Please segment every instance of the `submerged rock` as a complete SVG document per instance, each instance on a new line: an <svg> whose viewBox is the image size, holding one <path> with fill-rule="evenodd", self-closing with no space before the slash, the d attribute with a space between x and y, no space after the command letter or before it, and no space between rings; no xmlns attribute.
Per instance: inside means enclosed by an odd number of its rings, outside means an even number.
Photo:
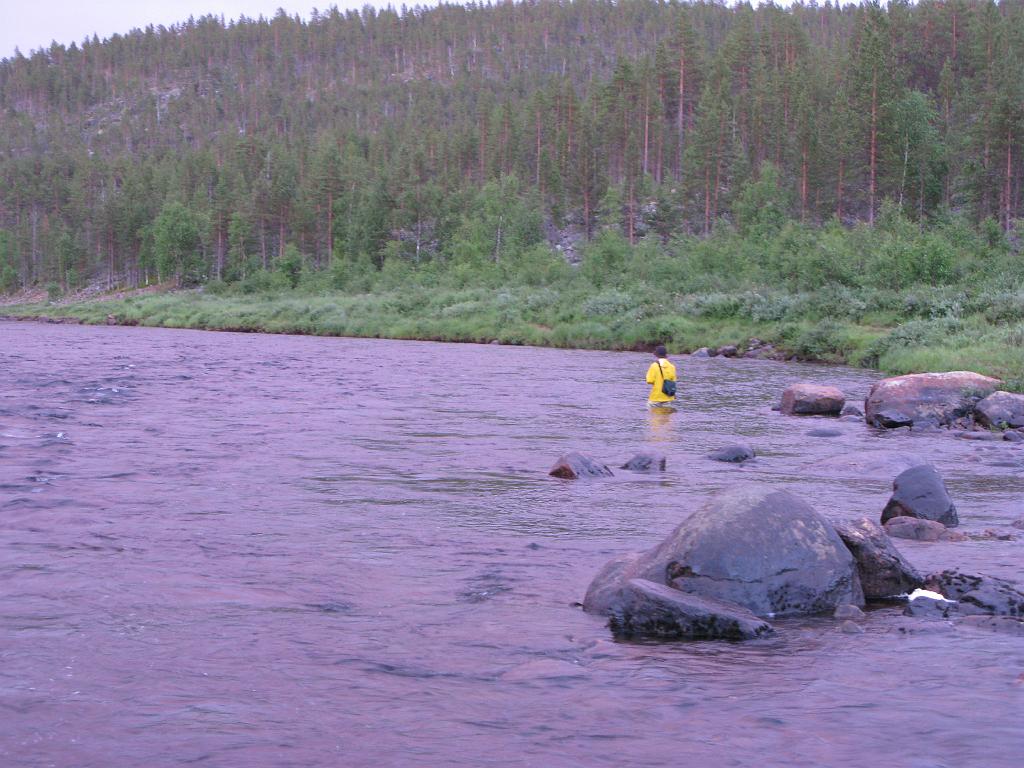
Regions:
<svg viewBox="0 0 1024 768"><path fill-rule="evenodd" d="M981 400L975 408L977 421L985 427L1003 429L1024 427L1024 394L1015 394L1001 391L997 391Z"/></svg>
<svg viewBox="0 0 1024 768"><path fill-rule="evenodd" d="M738 463L755 458L755 451L749 446L745 444L735 444L720 448L707 454L707 458L717 461L732 463Z"/></svg>
<svg viewBox="0 0 1024 768"><path fill-rule="evenodd" d="M947 526L954 527L959 524L957 512L940 475L933 465L928 464L909 468L896 477L893 483L894 492L882 513L881 520L883 524L892 518L901 516L921 518L939 522Z"/></svg>
<svg viewBox="0 0 1024 768"><path fill-rule="evenodd" d="M657 452L642 452L635 455L620 467L623 469L635 472L649 472L664 471L666 468L666 458L664 454Z"/></svg>
<svg viewBox="0 0 1024 768"><path fill-rule="evenodd" d="M920 573L903 557L882 528L867 518L862 518L851 523L836 525L836 531L855 559L862 589L866 600L877 600L907 593L921 586L923 579Z"/></svg>
<svg viewBox="0 0 1024 768"><path fill-rule="evenodd" d="M796 383L786 388L783 392L780 407L782 413L788 415L839 415L845 402L845 396L838 388L807 383Z"/></svg>
<svg viewBox="0 0 1024 768"><path fill-rule="evenodd" d="M841 430L828 428L815 428L807 431L805 434L812 437L837 437L843 434Z"/></svg>
<svg viewBox="0 0 1024 768"><path fill-rule="evenodd" d="M920 596L909 601L903 613L907 616L930 619L948 619L956 616L959 612L959 605L954 601L924 596Z"/></svg>
<svg viewBox="0 0 1024 768"><path fill-rule="evenodd" d="M890 537L921 541L936 541L942 538L946 532L946 527L942 524L934 521L904 516L890 518L885 524L885 530Z"/></svg>
<svg viewBox="0 0 1024 768"><path fill-rule="evenodd" d="M658 547L640 555L626 555L609 562L592 582L584 602L585 611L607 614L617 603L626 584L633 579L644 579L694 595L737 604L759 616L805 615L833 611L839 605L864 603L855 560L832 526L807 504L789 492L754 484L719 493L683 522Z"/></svg>
<svg viewBox="0 0 1024 768"><path fill-rule="evenodd" d="M927 423L946 425L953 423L958 419L970 415L978 402L992 393L1001 382L997 379L970 372L959 372L912 374L883 379L873 385L865 402L865 418L868 424L882 428L892 428Z"/></svg>
<svg viewBox="0 0 1024 768"><path fill-rule="evenodd" d="M552 476L564 479L574 479L609 476L613 475L612 471L605 465L584 454L576 452L571 452L560 457L548 474Z"/></svg>
<svg viewBox="0 0 1024 768"><path fill-rule="evenodd" d="M747 610L737 605L678 591L667 586L643 579L630 579L619 593L617 601L609 610L609 626L616 637L625 638L748 640L765 635L772 631L771 626Z"/></svg>
<svg viewBox="0 0 1024 768"><path fill-rule="evenodd" d="M840 413L841 416L845 416L864 417L864 412L857 404L847 402L843 407Z"/></svg>

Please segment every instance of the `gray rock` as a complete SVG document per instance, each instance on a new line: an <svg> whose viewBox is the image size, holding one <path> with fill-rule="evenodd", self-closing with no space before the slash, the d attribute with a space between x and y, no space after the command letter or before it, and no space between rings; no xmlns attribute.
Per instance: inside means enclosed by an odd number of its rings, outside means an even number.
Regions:
<svg viewBox="0 0 1024 768"><path fill-rule="evenodd" d="M665 471L666 467L666 456L659 452L650 451L646 452L641 452L635 455L620 468L635 472L652 472Z"/></svg>
<svg viewBox="0 0 1024 768"><path fill-rule="evenodd" d="M938 541L946 531L945 525L934 521L910 517L900 516L889 519L884 526L886 532L890 537L921 541Z"/></svg>
<svg viewBox="0 0 1024 768"><path fill-rule="evenodd" d="M990 395L1001 382L997 379L970 372L959 372L912 374L883 379L873 385L865 402L865 418L868 424L882 428L910 426L926 422L942 425L947 425L969 415L980 400Z"/></svg>
<svg viewBox="0 0 1024 768"><path fill-rule="evenodd" d="M1024 617L1024 593L1010 581L985 575L971 575L952 569L930 576L926 581L927 588L938 592L949 598L958 600L964 614L984 614L1005 616Z"/></svg>
<svg viewBox="0 0 1024 768"><path fill-rule="evenodd" d="M729 358L736 357L738 352L737 346L733 345L723 345L717 349L717 355Z"/></svg>
<svg viewBox="0 0 1024 768"><path fill-rule="evenodd" d="M701 347L691 353L691 357L700 358L709 358L711 355L709 349L706 347Z"/></svg>
<svg viewBox="0 0 1024 768"><path fill-rule="evenodd" d="M856 404L847 402L843 407L840 413L841 416L848 416L863 417L864 415L863 410L858 406Z"/></svg>
<svg viewBox="0 0 1024 768"><path fill-rule="evenodd" d="M1024 394L1017 394L1001 391L997 391L981 400L975 407L977 421L986 427L999 429L1024 427Z"/></svg>
<svg viewBox="0 0 1024 768"><path fill-rule="evenodd" d="M1006 441L1016 443L1024 442L1024 433L1014 430L1007 430L1003 435L1003 439Z"/></svg>
<svg viewBox="0 0 1024 768"><path fill-rule="evenodd" d="M938 620L951 618L959 615L959 606L955 601L941 600L922 596L908 602L903 615Z"/></svg>
<svg viewBox="0 0 1024 768"><path fill-rule="evenodd" d="M859 607L852 605L839 605L833 613L833 617L840 620L857 620L865 618L865 614Z"/></svg>
<svg viewBox="0 0 1024 768"><path fill-rule="evenodd" d="M839 415L845 402L845 397L841 390L834 387L805 383L796 383L786 388L782 395L780 409L783 414L790 415Z"/></svg>
<svg viewBox="0 0 1024 768"><path fill-rule="evenodd" d="M805 434L812 437L837 437L843 434L841 430L826 428L815 428L807 431Z"/></svg>
<svg viewBox="0 0 1024 768"><path fill-rule="evenodd" d="M840 625L840 631L845 634L864 634L864 629L853 621L847 620Z"/></svg>
<svg viewBox="0 0 1024 768"><path fill-rule="evenodd" d="M853 557L831 525L804 502L788 492L754 484L719 493L677 527L663 543L641 555L626 555L612 560L595 576L584 601L584 609L593 613L607 613L617 604L628 581L638 578L669 586L686 593L740 605L759 616L805 615L833 611L841 604L863 605L863 595Z"/></svg>
<svg viewBox="0 0 1024 768"><path fill-rule="evenodd" d="M900 553L884 530L867 518L862 518L851 523L836 525L836 531L855 559L865 600L883 599L910 592L923 584L923 577Z"/></svg>
<svg viewBox="0 0 1024 768"><path fill-rule="evenodd" d="M755 452L750 446L743 444L734 444L716 450L707 454L707 458L723 462L738 463L755 458Z"/></svg>
<svg viewBox="0 0 1024 768"><path fill-rule="evenodd" d="M943 480L934 466L928 464L907 469L895 478L893 485L894 492L882 513L881 520L883 524L892 518L900 516L916 517L939 522L947 526L954 527L959 524L956 508L949 496Z"/></svg>
<svg viewBox="0 0 1024 768"><path fill-rule="evenodd" d="M560 457L548 474L552 476L565 479L575 479L608 476L612 476L612 471L605 465L584 454L576 452L571 452Z"/></svg>
<svg viewBox="0 0 1024 768"><path fill-rule="evenodd" d="M759 615L804 615L834 610L839 604L863 604L863 595L853 558L832 526L807 504L790 493L760 485L750 485L720 493L678 527L670 537L640 561L640 577L666 582L677 589L739 604Z"/></svg>
<svg viewBox="0 0 1024 768"><path fill-rule="evenodd" d="M1024 516L1010 523L1011 526L1015 528L1024 530Z"/></svg>
<svg viewBox="0 0 1024 768"><path fill-rule="evenodd" d="M772 630L770 625L747 610L737 605L678 591L667 586L642 579L630 579L620 593L618 602L609 610L609 626L616 637L624 638L749 640L769 634Z"/></svg>

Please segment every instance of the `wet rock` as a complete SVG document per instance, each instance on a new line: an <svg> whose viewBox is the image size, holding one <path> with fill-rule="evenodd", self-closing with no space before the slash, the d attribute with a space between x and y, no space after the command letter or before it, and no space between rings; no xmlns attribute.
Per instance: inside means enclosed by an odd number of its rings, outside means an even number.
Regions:
<svg viewBox="0 0 1024 768"><path fill-rule="evenodd" d="M1005 616L1024 617L1024 593L1015 586L1012 582L992 576L965 574L953 568L931 576L926 581L926 586L950 598L959 601L963 614L987 614Z"/></svg>
<svg viewBox="0 0 1024 768"><path fill-rule="evenodd" d="M862 518L851 523L836 525L836 531L855 559L862 589L866 600L882 599L910 592L923 584L922 575L904 558L882 528L867 518Z"/></svg>
<svg viewBox="0 0 1024 768"><path fill-rule="evenodd" d="M845 634L849 634L854 635L859 634L863 634L865 630L863 628L853 621L847 620L840 625L840 631Z"/></svg>
<svg viewBox="0 0 1024 768"><path fill-rule="evenodd" d="M939 541L954 542L961 542L969 540L968 536L960 532L950 529L945 529L939 537Z"/></svg>
<svg viewBox="0 0 1024 768"><path fill-rule="evenodd" d="M845 396L838 388L807 383L796 383L786 388L782 394L781 403L781 413L788 415L839 415L845 402Z"/></svg>
<svg viewBox="0 0 1024 768"><path fill-rule="evenodd" d="M745 444L735 444L726 446L707 454L707 458L722 462L733 463L740 463L755 458L755 451L749 446Z"/></svg>
<svg viewBox="0 0 1024 768"><path fill-rule="evenodd" d="M1024 516L1010 523L1011 526L1015 528L1024 530Z"/></svg>
<svg viewBox="0 0 1024 768"><path fill-rule="evenodd" d="M873 385L865 402L865 418L868 424L882 428L892 428L930 422L939 425L948 425L970 414L978 402L992 393L1001 382L996 379L971 372L960 371L945 373L910 374L880 380Z"/></svg>
<svg viewBox="0 0 1024 768"><path fill-rule="evenodd" d="M635 455L620 468L635 472L651 472L664 471L666 468L666 456L658 452L642 452Z"/></svg>
<svg viewBox="0 0 1024 768"><path fill-rule="evenodd" d="M1003 440L1010 442L1019 443L1024 442L1024 433L1014 430L1007 430L1003 435Z"/></svg>
<svg viewBox="0 0 1024 768"><path fill-rule="evenodd" d="M857 404L847 402L843 407L840 413L841 416L853 416L862 418L864 415L863 411Z"/></svg>
<svg viewBox="0 0 1024 768"><path fill-rule="evenodd" d="M729 358L736 357L738 353L738 348L734 345L723 345L717 349L717 355Z"/></svg>
<svg viewBox="0 0 1024 768"><path fill-rule="evenodd" d="M612 476L612 471L605 465L584 454L576 452L571 452L560 457L548 474L552 476L565 479L575 479L608 476Z"/></svg>
<svg viewBox="0 0 1024 768"><path fill-rule="evenodd" d="M865 614L857 605L839 605L833 613L833 617L840 620L859 620L865 618Z"/></svg>
<svg viewBox="0 0 1024 768"><path fill-rule="evenodd" d="M957 526L959 522L955 506L949 496L943 480L934 466L928 464L909 468L897 476L893 483L894 492L882 513L881 520L883 524L892 518L902 516L913 517L936 521L951 527Z"/></svg>
<svg viewBox="0 0 1024 768"><path fill-rule="evenodd" d="M837 437L842 435L841 430L826 428L816 428L807 431L805 434L813 437Z"/></svg>
<svg viewBox="0 0 1024 768"><path fill-rule="evenodd" d="M701 347L691 353L691 357L700 358L709 358L711 355L709 349L706 347Z"/></svg>
<svg viewBox="0 0 1024 768"><path fill-rule="evenodd" d="M1001 391L997 391L978 402L975 408L976 420L985 427L1001 429L1024 427L1024 394L1017 394Z"/></svg>
<svg viewBox="0 0 1024 768"><path fill-rule="evenodd" d="M975 614L963 617L959 624L961 626L998 633L1024 637L1024 621L1010 616L992 616L980 614Z"/></svg>
<svg viewBox="0 0 1024 768"><path fill-rule="evenodd" d="M621 638L685 639L712 639L743 640L752 639L769 634L772 630L770 625L739 605L683 592L645 579L630 579L620 593L618 602L609 610L609 626L615 636Z"/></svg>
<svg viewBox="0 0 1024 768"><path fill-rule="evenodd" d="M629 579L640 578L703 597L735 603L760 616L781 615L803 615L833 611L839 604L863 605L863 595L853 557L831 525L807 504L789 492L753 483L718 494L678 526L664 542L640 556L627 556L613 560L596 576L583 603L587 611L602 612L613 604Z"/></svg>
<svg viewBox="0 0 1024 768"><path fill-rule="evenodd" d="M938 541L946 531L945 525L934 521L909 517L900 516L889 519L884 526L886 533L893 538L900 538L919 541Z"/></svg>
<svg viewBox="0 0 1024 768"><path fill-rule="evenodd" d="M1001 533L991 529L986 529L978 533L973 533L968 535L958 534L964 538L958 540L991 541L1015 541L1017 537L1010 533ZM956 532L947 531L947 534Z"/></svg>
<svg viewBox="0 0 1024 768"><path fill-rule="evenodd" d="M936 620L947 619L957 616L960 608L956 602L942 599L936 599L928 597L919 597L913 600L909 601L903 613L907 616Z"/></svg>

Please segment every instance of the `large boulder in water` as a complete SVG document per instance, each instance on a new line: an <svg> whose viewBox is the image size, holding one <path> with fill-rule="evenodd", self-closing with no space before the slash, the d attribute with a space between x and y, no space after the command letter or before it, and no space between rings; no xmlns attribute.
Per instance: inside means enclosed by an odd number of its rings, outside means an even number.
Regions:
<svg viewBox="0 0 1024 768"><path fill-rule="evenodd" d="M987 427L1000 429L1024 427L1024 394L1015 394L1001 391L997 391L981 400L976 407L976 417L978 422Z"/></svg>
<svg viewBox="0 0 1024 768"><path fill-rule="evenodd" d="M959 523L956 508L949 496L943 480L934 466L927 464L909 468L897 476L893 483L894 493L881 514L881 521L883 525L892 518L904 516L936 521L948 527L956 527Z"/></svg>
<svg viewBox="0 0 1024 768"><path fill-rule="evenodd" d="M806 383L796 383L786 388L782 395L780 409L781 413L788 415L839 415L845 403L845 396L839 388Z"/></svg>
<svg viewBox="0 0 1024 768"><path fill-rule="evenodd" d="M787 491L754 484L723 492L710 499L706 505L681 523L662 544L643 554L620 557L608 563L591 584L583 605L588 612L610 614L630 580L640 578L703 597L737 604L759 616L803 615L831 611L843 604L863 605L863 596L854 559L832 526L806 503Z"/></svg>
<svg viewBox="0 0 1024 768"><path fill-rule="evenodd" d="M870 600L882 599L910 592L923 584L922 576L901 554L882 528L867 518L862 518L851 523L836 525L837 532L855 559L865 599Z"/></svg>
<svg viewBox="0 0 1024 768"><path fill-rule="evenodd" d="M612 476L612 471L605 465L584 454L576 452L571 452L560 457L548 474L552 476L564 479L575 479L608 476Z"/></svg>
<svg viewBox="0 0 1024 768"><path fill-rule="evenodd" d="M695 640L708 639L747 640L769 634L772 630L770 625L740 606L678 591L667 586L642 579L631 579L622 589L615 604L609 611L609 626L615 636L623 638L689 639Z"/></svg>
<svg viewBox="0 0 1024 768"><path fill-rule="evenodd" d="M868 424L882 428L890 428L928 424L945 425L970 414L979 400L991 394L1001 382L997 379L970 372L958 372L913 374L883 379L873 385L865 402L865 418Z"/></svg>

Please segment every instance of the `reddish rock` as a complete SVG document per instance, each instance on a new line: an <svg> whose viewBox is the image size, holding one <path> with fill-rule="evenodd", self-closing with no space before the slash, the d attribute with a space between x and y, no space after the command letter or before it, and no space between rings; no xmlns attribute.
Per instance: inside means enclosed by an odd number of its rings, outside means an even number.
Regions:
<svg viewBox="0 0 1024 768"><path fill-rule="evenodd" d="M571 452L560 457L548 474L552 476L564 479L576 479L592 477L611 476L612 472L607 466L586 455L576 452Z"/></svg>
<svg viewBox="0 0 1024 768"><path fill-rule="evenodd" d="M977 403L994 392L1001 380L970 372L958 372L913 374L883 379L873 385L865 402L865 418L868 424L882 428L890 428L928 424L947 425L972 413Z"/></svg>
<svg viewBox="0 0 1024 768"><path fill-rule="evenodd" d="M918 518L901 516L889 519L884 526L886 532L890 537L922 541L938 541L946 531L945 525L935 521Z"/></svg>
<svg viewBox="0 0 1024 768"><path fill-rule="evenodd" d="M841 390L834 387L805 383L798 383L787 387L782 396L780 410L783 414L792 415L839 415L843 408L845 401L845 397Z"/></svg>

